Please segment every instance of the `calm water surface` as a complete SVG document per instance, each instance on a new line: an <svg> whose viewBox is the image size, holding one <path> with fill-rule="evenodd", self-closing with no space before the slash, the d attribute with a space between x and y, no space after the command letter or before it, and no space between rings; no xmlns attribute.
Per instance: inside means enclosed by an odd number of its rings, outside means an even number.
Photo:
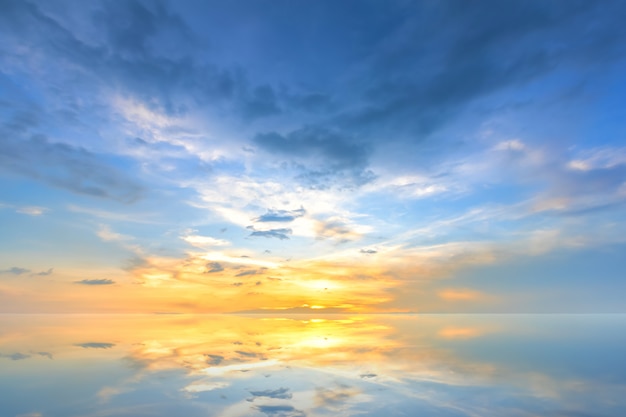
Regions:
<svg viewBox="0 0 626 417"><path fill-rule="evenodd" d="M252 416L267 417L344 416L523 416L626 417L626 315L542 315L310 316L154 315L87 315L0 315L0 417L157 416Z"/></svg>

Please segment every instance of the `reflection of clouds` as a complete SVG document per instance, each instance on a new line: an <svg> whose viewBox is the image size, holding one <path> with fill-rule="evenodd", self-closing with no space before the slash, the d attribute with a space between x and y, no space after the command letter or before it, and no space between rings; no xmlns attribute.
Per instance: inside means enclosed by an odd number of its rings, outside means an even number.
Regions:
<svg viewBox="0 0 626 417"><path fill-rule="evenodd" d="M512 335L523 335L530 348L542 345L543 338L533 339L535 322L526 319L435 316L328 316L322 319L299 315L286 318L226 316L102 316L96 319L64 318L68 322L29 328L7 327L9 331L0 342L4 351L43 356L42 343L66 347L66 352L55 352L55 361L64 361L64 368L70 369L86 357L119 367L125 371L117 380L102 380L102 386L93 394L101 407L114 407L126 401L146 401L146 391L159 389L159 398L168 397L168 401L188 401L192 404L213 404L209 416L246 416L258 413L273 416L387 415L387 409L411 414L408 410L421 410L425 415L484 416L518 415L520 409L541 409L547 404L573 404L572 410L583 410L594 401L600 405L626 394L626 387L618 382L597 381L584 374L563 375L560 368L552 369L550 362L525 362L497 347ZM104 342L75 342L78 337L89 340L109 339L114 330L116 350L100 347ZM16 343L23 334L33 335L30 343ZM8 361L7 365L24 366L32 361ZM67 346L90 345L89 352ZM44 366L49 361L39 361L36 366ZM119 351L127 351L121 362ZM508 404L497 399L513 399ZM500 352L492 357L489 349Z"/></svg>
<svg viewBox="0 0 626 417"><path fill-rule="evenodd" d="M272 390L270 389L266 390L254 391L249 391L253 397L260 397L276 399L292 399L292 394L288 388L281 387L277 389Z"/></svg>
<svg viewBox="0 0 626 417"><path fill-rule="evenodd" d="M90 349L109 349L115 346L115 344L113 343L101 342L88 342L84 343L80 343L75 345L83 348Z"/></svg>
<svg viewBox="0 0 626 417"><path fill-rule="evenodd" d="M0 354L0 358L7 358L14 361L23 360L31 357L31 355L22 353L20 352L14 352L16 353L8 354Z"/></svg>
<svg viewBox="0 0 626 417"><path fill-rule="evenodd" d="M478 337L483 335L486 331L485 329L473 327L446 327L441 329L438 333L439 336L444 338L453 339L459 338L461 339Z"/></svg>
<svg viewBox="0 0 626 417"><path fill-rule="evenodd" d="M329 408L335 410L349 400L359 394L359 390L356 389L347 385L342 384L332 388L326 388L320 387L316 388L315 403L317 407Z"/></svg>
<svg viewBox="0 0 626 417"><path fill-rule="evenodd" d="M300 410L295 409L292 405L261 405L254 407L259 411L265 414L269 417L304 417L307 415Z"/></svg>
<svg viewBox="0 0 626 417"><path fill-rule="evenodd" d="M216 382L209 381L205 382L196 382L185 387L182 390L192 393L211 391L228 387L230 383L224 382Z"/></svg>

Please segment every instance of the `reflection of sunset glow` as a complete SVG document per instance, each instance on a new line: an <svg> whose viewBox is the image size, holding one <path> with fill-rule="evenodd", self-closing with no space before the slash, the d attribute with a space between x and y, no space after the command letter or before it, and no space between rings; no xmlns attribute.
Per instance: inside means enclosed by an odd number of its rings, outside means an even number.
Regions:
<svg viewBox="0 0 626 417"><path fill-rule="evenodd" d="M521 373L504 360L493 364L488 356L473 359L461 348L467 343L483 343L482 335L489 334L491 341L501 336L503 330L531 334L535 322L528 319L441 316L345 315L310 316L302 314L283 317L216 315L56 316L1 317L0 359L4 372L11 373L18 369L35 369L39 372L79 369L88 361L103 361L120 372L119 378L96 387L94 394L100 408L127 400L132 393L153 385L164 378L171 378L170 392L183 393L185 400L217 399L246 396L233 405L242 411L232 415L243 416L263 404L278 404L286 410L285 401L292 400L302 407L320 407L333 412L375 398L385 404L390 390L410 402L423 401L446 408L448 390L470 390L488 387L507 388L528 396L557 400L573 392L577 395L593 386L581 379L561 380L538 369ZM619 387L607 385L601 387L605 392L618 392ZM505 381L510 372L517 372L514 383ZM290 388L287 382L295 379L298 388ZM546 328L552 338L554 328ZM98 377L107 378L105 372Z"/></svg>
<svg viewBox="0 0 626 417"><path fill-rule="evenodd" d="M466 328L452 327L447 327L442 329L438 332L439 336L446 338L472 338L477 337L485 333L484 329L475 328L471 328L465 327Z"/></svg>

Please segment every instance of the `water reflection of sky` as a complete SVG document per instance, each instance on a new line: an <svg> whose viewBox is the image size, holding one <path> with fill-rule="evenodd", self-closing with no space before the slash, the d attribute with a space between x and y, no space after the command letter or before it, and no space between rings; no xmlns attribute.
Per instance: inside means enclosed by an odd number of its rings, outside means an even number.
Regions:
<svg viewBox="0 0 626 417"><path fill-rule="evenodd" d="M254 416L265 417L330 416L576 416L626 416L626 316L616 315L552 315L332 316L314 317L295 315L286 317L198 316L66 316L8 315L0 317L0 415L9 417L100 416Z"/></svg>

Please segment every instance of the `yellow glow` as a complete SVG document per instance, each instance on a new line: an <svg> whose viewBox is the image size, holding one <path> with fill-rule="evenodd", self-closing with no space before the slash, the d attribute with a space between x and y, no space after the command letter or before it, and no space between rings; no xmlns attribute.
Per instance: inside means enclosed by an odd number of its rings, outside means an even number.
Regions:
<svg viewBox="0 0 626 417"><path fill-rule="evenodd" d="M440 337L477 337L484 332L469 323L456 323L457 318L444 317L420 318L401 317L359 316L337 319L325 318L298 319L294 318L243 317L227 315L196 316L190 315L102 315L91 317L74 315L52 316L31 316L26 323L23 318L8 315L0 318L0 325L4 330L0 345L3 351L32 352L65 350L62 357L80 360L98 355L117 360L122 356L131 362L141 364L141 375L169 369L186 369L189 375L216 378L223 377L245 379L257 372L272 372L288 365L314 368L356 378L365 373L375 373L387 380L415 375L422 380L436 381L453 379L467 368L474 375L478 372L491 373L493 369L475 364L466 365L450 357L446 350L438 351L435 346ZM190 393L208 391L222 387L222 380L198 379L183 389ZM109 349L86 349L79 346L86 341L112 342ZM107 398L121 392L114 389L102 391L102 398ZM350 368L357 363L368 363L368 370ZM220 358L212 364L211 358Z"/></svg>

